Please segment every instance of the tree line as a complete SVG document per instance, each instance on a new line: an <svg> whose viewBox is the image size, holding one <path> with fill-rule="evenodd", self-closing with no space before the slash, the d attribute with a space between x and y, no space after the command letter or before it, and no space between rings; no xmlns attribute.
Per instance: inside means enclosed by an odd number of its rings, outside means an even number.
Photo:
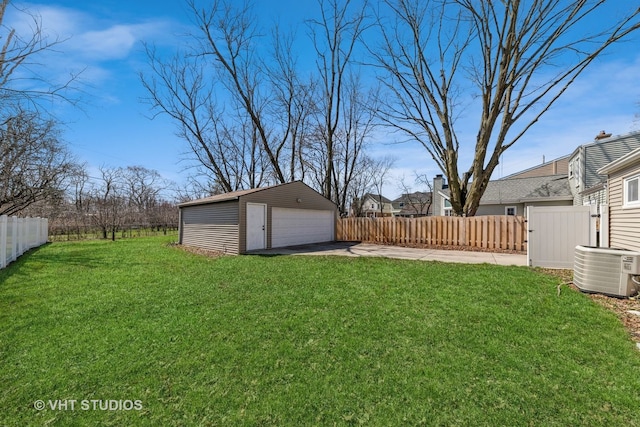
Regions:
<svg viewBox="0 0 640 427"><path fill-rule="evenodd" d="M172 184L161 177L157 171L138 166L120 167L100 167L93 177L84 166L76 165L64 184L64 190L59 193L58 197L35 203L23 210L22 215L47 217L49 221L49 234L60 239L81 239L91 236L115 240L118 233L133 235L151 231L166 233L178 229L178 210L175 199L168 196Z"/></svg>
<svg viewBox="0 0 640 427"><path fill-rule="evenodd" d="M205 195L302 180L336 203L341 212L346 213L351 201L382 187L394 160L390 157L372 157L374 143L417 142L425 149L425 162L433 162L448 178L451 206L455 215L473 215L502 154L525 136L587 68L612 45L630 38L640 27L640 8L605 1L511 0L492 2L465 0L318 0L302 36L278 25L262 26L253 5L229 0L198 1L185 0L193 26L173 56L166 56L147 42L148 69L139 75L148 95L145 101L156 114L172 118L180 138L188 146L194 172L191 179L195 193ZM30 72L40 52L61 48L64 41L44 36L38 16L33 16L32 34L21 36L2 23L9 0L0 0L0 165L0 213L18 213L45 201L62 200L70 182L85 181L57 133L56 119L42 100L75 103L69 94L78 78L72 74L66 82L50 85L33 73L26 81L18 71ZM78 210L111 222L104 233L114 234L124 220L119 211L143 212L133 194L122 190L132 170L103 168L82 196ZM297 42L307 36L310 44L302 61ZM471 121L478 131L466 136L461 127ZM465 150L474 153L469 164L465 164ZM80 198L73 196L74 207Z"/></svg>

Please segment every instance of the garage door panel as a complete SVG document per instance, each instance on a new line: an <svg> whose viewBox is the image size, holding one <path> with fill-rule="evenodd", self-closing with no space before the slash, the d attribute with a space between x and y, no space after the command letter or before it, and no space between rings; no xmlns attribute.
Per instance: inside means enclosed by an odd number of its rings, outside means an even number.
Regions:
<svg viewBox="0 0 640 427"><path fill-rule="evenodd" d="M333 240L334 233L335 219L333 211L279 208L272 208L272 247L279 247L313 243L324 242Z"/></svg>

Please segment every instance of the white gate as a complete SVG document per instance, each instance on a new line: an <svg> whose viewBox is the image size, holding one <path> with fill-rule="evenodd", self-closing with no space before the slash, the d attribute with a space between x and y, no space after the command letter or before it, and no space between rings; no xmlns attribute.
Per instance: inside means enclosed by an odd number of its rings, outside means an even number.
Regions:
<svg viewBox="0 0 640 427"><path fill-rule="evenodd" d="M527 254L530 266L571 269L574 264L575 246L579 245L588 246L597 246L596 224L597 220L597 205L589 206L572 206L538 207L531 206L527 208L527 221L528 237Z"/></svg>

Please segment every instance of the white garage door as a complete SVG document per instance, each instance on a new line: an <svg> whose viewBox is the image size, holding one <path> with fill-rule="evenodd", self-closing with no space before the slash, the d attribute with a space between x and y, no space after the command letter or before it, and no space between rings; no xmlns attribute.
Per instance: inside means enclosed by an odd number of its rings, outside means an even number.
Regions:
<svg viewBox="0 0 640 427"><path fill-rule="evenodd" d="M331 241L334 239L334 229L335 221L334 212L321 210L292 209L284 208L272 208L272 247L279 247Z"/></svg>

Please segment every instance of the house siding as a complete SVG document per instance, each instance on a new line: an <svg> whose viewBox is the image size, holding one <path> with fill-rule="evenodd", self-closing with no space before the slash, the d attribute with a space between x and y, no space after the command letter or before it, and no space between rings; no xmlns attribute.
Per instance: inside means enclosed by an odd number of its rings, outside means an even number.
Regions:
<svg viewBox="0 0 640 427"><path fill-rule="evenodd" d="M636 175L640 172L640 165L635 165L621 170L610 175L608 182L609 194L609 225L610 247L640 251L640 208L624 208L623 203L624 179Z"/></svg>
<svg viewBox="0 0 640 427"><path fill-rule="evenodd" d="M523 208L526 215L526 211L529 206L543 207L562 206L572 206L572 201L570 200L560 200L548 201L542 200L540 201L530 202L524 203L524 207Z"/></svg>
<svg viewBox="0 0 640 427"><path fill-rule="evenodd" d="M229 201L219 203L188 206L181 208L181 220L180 243L187 246L191 246L228 253L238 253L239 205L237 201Z"/></svg>
<svg viewBox="0 0 640 427"><path fill-rule="evenodd" d="M515 173L503 178L504 179L522 178L539 177L554 175L568 175L568 155L567 157L554 160L537 166L521 172Z"/></svg>
<svg viewBox="0 0 640 427"><path fill-rule="evenodd" d="M584 205L585 197L581 193L604 181L605 177L597 173L597 170L627 154L635 149L640 147L640 132L635 132L628 135L613 137L609 140L601 141L582 146L574 152L570 160L569 167L574 169L574 176L570 175L570 179L574 193L574 205ZM576 178L575 173L578 173L579 182L574 181Z"/></svg>
<svg viewBox="0 0 640 427"><path fill-rule="evenodd" d="M582 193L582 205L596 204L595 205L607 204L607 191L603 188L598 190L587 193Z"/></svg>
<svg viewBox="0 0 640 427"><path fill-rule="evenodd" d="M525 211L524 204L517 202L518 203L492 204L480 205L476 213L476 216L504 215L505 213L506 207L516 207L516 215L523 216L525 215Z"/></svg>
<svg viewBox="0 0 640 427"><path fill-rule="evenodd" d="M585 178L584 182L587 189L603 181L604 177L598 174L597 170L632 151L640 146L640 134L633 134L617 139L614 141L590 145L585 147L585 160L584 167Z"/></svg>
<svg viewBox="0 0 640 427"><path fill-rule="evenodd" d="M330 210L337 213L337 208L335 204L305 184L297 181L288 184L259 191L245 195L240 197L239 210L239 220L240 224L239 241L239 252L243 254L246 250L246 203L262 203L267 205L267 248L271 248L272 234L272 207L315 210ZM334 228L334 240L335 238L335 226ZM301 199L299 204L297 199Z"/></svg>

